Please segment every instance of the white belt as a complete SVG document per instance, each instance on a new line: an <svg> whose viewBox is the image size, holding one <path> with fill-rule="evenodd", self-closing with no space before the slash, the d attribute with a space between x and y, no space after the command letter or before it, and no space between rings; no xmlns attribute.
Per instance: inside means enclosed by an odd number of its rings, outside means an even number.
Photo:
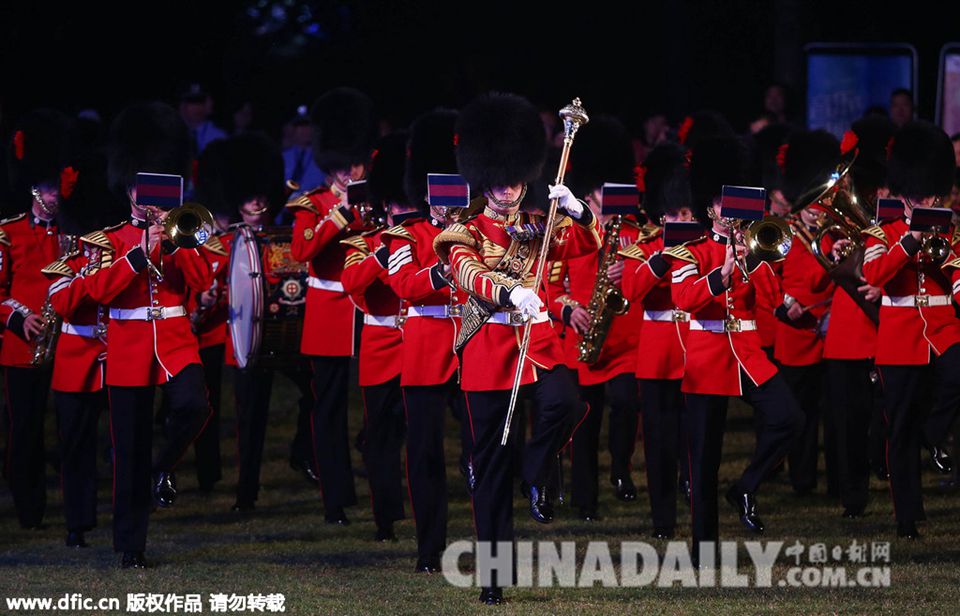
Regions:
<svg viewBox="0 0 960 616"><path fill-rule="evenodd" d="M707 331L713 333L721 333L751 331L756 331L756 320L750 320L735 319L729 320L696 320L694 319L690 321L690 327L691 331Z"/></svg>
<svg viewBox="0 0 960 616"><path fill-rule="evenodd" d="M881 300L881 305L889 307L903 307L914 308L932 306L948 306L951 302L951 297L946 295L911 295L907 296L883 296Z"/></svg>
<svg viewBox="0 0 960 616"><path fill-rule="evenodd" d="M422 317L443 318L458 317L462 316L462 305L424 305L422 306L410 306L407 310L406 317Z"/></svg>
<svg viewBox="0 0 960 616"><path fill-rule="evenodd" d="M366 325L388 327L397 327L397 319L396 315L382 316L364 314L364 324Z"/></svg>
<svg viewBox="0 0 960 616"><path fill-rule="evenodd" d="M313 276L308 276L307 281L308 287L323 290L343 293L344 289L341 282L332 280L321 279Z"/></svg>
<svg viewBox="0 0 960 616"><path fill-rule="evenodd" d="M94 325L74 325L67 322L62 322L61 327L61 333L74 335L86 338L96 338L98 334L97 335L98 326Z"/></svg>
<svg viewBox="0 0 960 616"><path fill-rule="evenodd" d="M684 322L689 321L689 315L687 312L677 309L671 309L669 310L644 310L643 314L643 318L645 321L668 322Z"/></svg>
<svg viewBox="0 0 960 616"><path fill-rule="evenodd" d="M524 317L522 313L510 311L499 311L492 314L488 321L490 323L512 326L519 326L523 325L527 322L536 323L546 322L549 318L547 311L540 312L532 318L528 319Z"/></svg>
<svg viewBox="0 0 960 616"><path fill-rule="evenodd" d="M125 309L111 308L109 313L111 319L120 320L135 320L150 321L176 317L182 317L186 315L186 309L182 306L174 306L170 307L158 306L156 307L143 307L131 309Z"/></svg>

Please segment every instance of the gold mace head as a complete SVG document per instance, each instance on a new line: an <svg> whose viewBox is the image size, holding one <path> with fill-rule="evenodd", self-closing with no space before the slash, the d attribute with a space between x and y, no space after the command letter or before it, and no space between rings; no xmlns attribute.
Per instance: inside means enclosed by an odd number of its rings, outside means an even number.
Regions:
<svg viewBox="0 0 960 616"><path fill-rule="evenodd" d="M564 120L565 136L566 139L572 139L579 128L581 126L589 121L589 117L582 105L579 98L574 98L572 102L559 110L559 116Z"/></svg>

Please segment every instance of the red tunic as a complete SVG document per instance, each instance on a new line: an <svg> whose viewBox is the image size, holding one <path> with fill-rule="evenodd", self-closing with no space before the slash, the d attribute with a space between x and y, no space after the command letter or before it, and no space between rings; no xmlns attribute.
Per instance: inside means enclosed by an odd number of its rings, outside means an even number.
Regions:
<svg viewBox="0 0 960 616"><path fill-rule="evenodd" d="M574 371L578 371L579 341L579 336L572 325L567 324L568 314L575 307L581 305L570 296L569 270L569 261L551 261L545 270L548 277L547 295L549 300L548 311L560 338L563 352L563 364Z"/></svg>
<svg viewBox="0 0 960 616"><path fill-rule="evenodd" d="M870 359L876 355L877 327L845 290L836 286L831 307L830 320L824 342L823 359L855 360Z"/></svg>
<svg viewBox="0 0 960 616"><path fill-rule="evenodd" d="M689 324L686 314L676 309L671 293L671 277L665 274L669 271L670 259L666 257L667 271L654 271L649 259L664 248L662 235L658 234L627 248L621 253L628 258L624 271L622 286L625 297L634 303L634 307L644 318L639 334L636 358L635 374L638 379L674 380L683 378L685 361L684 343L689 333ZM672 314L674 320L663 320Z"/></svg>
<svg viewBox="0 0 960 616"><path fill-rule="evenodd" d="M691 327L686 343L686 366L681 389L686 393L721 395L742 395L741 369L755 385L761 385L774 376L777 371L762 349L758 331L729 331L722 326L727 317L756 324L756 313L761 310L773 311L783 295L772 267L766 262L751 260L749 266L750 281L745 283L736 268L730 278L730 288L723 287L720 272L725 258L726 238L711 232L709 237L669 249L674 261L672 268L672 296L676 306L690 314Z"/></svg>
<svg viewBox="0 0 960 616"><path fill-rule="evenodd" d="M899 219L866 229L862 232L866 240L863 273L869 284L883 288L876 355L877 365L927 365L934 354L938 356L960 340L960 322L950 299L953 292L951 276L936 264L918 262L919 243L908 233L909 225L905 220ZM957 245L954 241L954 253Z"/></svg>
<svg viewBox="0 0 960 616"><path fill-rule="evenodd" d="M143 308L183 308L190 288L207 288L212 282L212 271L204 255L197 249L177 249L160 259L160 247L155 247L152 260L164 276L160 282L146 263L140 244L143 230L128 222L121 225L86 235L80 240L100 253L90 260L91 270L86 279L87 291L92 299L114 310L131 310ZM198 342L185 315L151 320L111 318L108 328L107 374L105 383L112 386L143 386L161 384L169 380L189 364L200 363Z"/></svg>
<svg viewBox="0 0 960 616"><path fill-rule="evenodd" d="M402 365L401 386L426 386L447 383L458 370L458 360L453 348L461 318L454 314L449 316L411 316L410 312L426 307L439 313L445 310L449 315L449 306L461 306L467 297L464 292L456 290L444 280L438 266L439 261L433 247L433 240L443 230L426 219L409 219L402 224L387 230L380 236L391 252L388 270L390 287L403 301L407 316L403 326Z"/></svg>
<svg viewBox="0 0 960 616"><path fill-rule="evenodd" d="M345 290L366 316L361 335L359 366L359 386L365 387L384 383L401 375L403 335L397 324L397 318L400 312L400 300L389 286L388 271L378 262L373 253L381 244L380 239L381 231L377 230L340 241L346 247L346 258L341 280Z"/></svg>
<svg viewBox="0 0 960 616"><path fill-rule="evenodd" d="M613 316L608 333L597 360L594 364L577 363L578 376L580 384L586 386L604 383L621 374L633 372L635 368L638 336L643 316L642 311L631 307L626 314ZM568 260L568 267L570 290L570 297L584 308L589 306L595 285L599 264L599 251ZM618 250L635 242L639 235L639 228L633 224L625 221L620 231ZM580 337L571 327L570 332L574 341L574 349L578 348Z"/></svg>
<svg viewBox="0 0 960 616"><path fill-rule="evenodd" d="M0 365L12 367L32 367L34 345L23 338L23 320L32 314L40 312L45 301L50 283L42 268L60 256L59 236L55 226L46 226L25 213L0 223L0 324L10 332L4 338L0 353Z"/></svg>
<svg viewBox="0 0 960 616"><path fill-rule="evenodd" d="M354 304L343 288L341 278L347 249L338 241L362 229L361 219L353 209L342 210L340 197L327 188L323 187L305 194L288 203L286 207L292 210L295 216L291 249L292 258L309 264L309 277L301 349L302 354L317 356L352 356L355 351L355 329L357 313Z"/></svg>
<svg viewBox="0 0 960 616"><path fill-rule="evenodd" d="M51 387L54 391L69 392L96 392L102 390L105 384L106 332L108 318L107 309L91 299L87 291L87 280L82 273L91 249L86 247L86 253L60 259L44 268L44 272L52 281L49 292L49 300L53 309L63 320L55 351Z"/></svg>
<svg viewBox="0 0 960 616"><path fill-rule="evenodd" d="M536 233L536 225L545 223L545 218L521 212L505 219L488 209L480 215L462 224L453 224L436 237L435 245L440 259L448 259L457 284L466 291L496 305L499 313L509 312L513 307L509 299L510 291L521 284L530 285L534 283L540 238L513 241L506 227L526 229L525 233ZM462 351L462 390L467 391L507 390L512 389L524 327L487 322L473 336ZM539 370L550 370L563 361L563 353L557 333L545 312L547 304L546 279L536 291L544 305L543 321L532 323L528 356L521 378L522 385L537 382ZM586 209L580 224L563 215L559 215L548 255L549 260L567 259L596 251L600 244L599 225L595 217ZM504 269L495 269L502 259L504 263Z"/></svg>
<svg viewBox="0 0 960 616"><path fill-rule="evenodd" d="M802 223L792 219L791 224L794 231L794 240L783 263L781 283L784 294L793 298L803 307L810 307L808 311L795 321L787 322L778 321L776 325L775 357L782 365L793 366L814 365L822 360L824 339L820 330L821 321L831 309L830 301L836 288L826 269L818 262L805 242L800 240L799 234L807 232L799 227Z"/></svg>
<svg viewBox="0 0 960 616"><path fill-rule="evenodd" d="M216 302L213 306L200 310L199 305L199 295L208 289L191 289L186 306L192 321L201 349L213 346L225 344L227 336L228 298L227 292L229 259L229 246L233 236L233 232L213 237L204 244L202 249L209 263L214 277L212 287L217 291Z"/></svg>

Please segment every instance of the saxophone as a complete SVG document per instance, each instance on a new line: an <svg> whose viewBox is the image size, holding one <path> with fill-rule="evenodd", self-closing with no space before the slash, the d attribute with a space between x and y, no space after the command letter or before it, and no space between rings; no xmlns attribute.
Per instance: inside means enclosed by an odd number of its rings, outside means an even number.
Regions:
<svg viewBox="0 0 960 616"><path fill-rule="evenodd" d="M621 217L616 215L605 226L605 239L595 284L587 310L590 316L590 324L587 330L582 336L578 346L579 353L578 360L587 364L596 363L612 322L613 316L625 314L629 308L629 303L619 288L610 282L607 272L610 266L614 264L618 255Z"/></svg>
<svg viewBox="0 0 960 616"><path fill-rule="evenodd" d="M62 319L53 308L48 295L41 308L40 317L44 320L40 331L33 340L33 353L31 365L38 368L47 367L52 364L57 340L61 327ZM65 234L61 234L59 240L59 258L68 258L78 254L77 236Z"/></svg>

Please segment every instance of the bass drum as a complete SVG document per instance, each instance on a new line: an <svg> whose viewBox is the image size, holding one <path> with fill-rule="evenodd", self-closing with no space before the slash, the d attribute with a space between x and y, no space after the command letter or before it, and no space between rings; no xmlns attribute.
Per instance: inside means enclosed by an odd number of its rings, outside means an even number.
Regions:
<svg viewBox="0 0 960 616"><path fill-rule="evenodd" d="M299 352L303 323L308 273L307 266L294 260L290 251L292 232L290 228L267 228L257 233L247 226L238 226L236 230L231 251L229 271L229 329L238 367L282 368L296 366L302 359Z"/></svg>

